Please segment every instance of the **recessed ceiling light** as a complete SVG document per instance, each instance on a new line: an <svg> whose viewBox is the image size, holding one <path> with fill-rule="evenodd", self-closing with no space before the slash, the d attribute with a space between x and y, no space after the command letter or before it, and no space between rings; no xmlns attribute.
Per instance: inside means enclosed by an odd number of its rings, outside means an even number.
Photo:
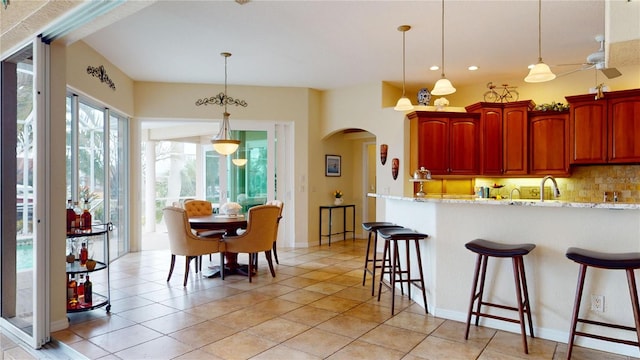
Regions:
<svg viewBox="0 0 640 360"><path fill-rule="evenodd" d="M431 71L435 71L440 69L441 68L437 65L434 65L429 68Z"/></svg>
<svg viewBox="0 0 640 360"><path fill-rule="evenodd" d="M468 70L473 71L474 71L478 70L478 66L472 65L473 66L469 66L468 69Z"/></svg>

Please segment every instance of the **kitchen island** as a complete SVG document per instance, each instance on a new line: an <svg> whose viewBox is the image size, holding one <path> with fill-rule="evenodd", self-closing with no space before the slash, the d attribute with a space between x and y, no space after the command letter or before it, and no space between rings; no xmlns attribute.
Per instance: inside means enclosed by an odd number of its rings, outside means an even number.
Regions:
<svg viewBox="0 0 640 360"><path fill-rule="evenodd" d="M567 343L579 266L565 257L566 250L573 246L608 252L640 252L640 205L630 203L579 203L552 201L519 201L480 199L469 196L434 195L418 198L376 194L368 194L378 199L378 220L392 222L429 234L430 238L422 242L423 263L429 302L429 312L435 316L465 322L467 313L476 256L464 247L465 242L478 238L507 243L534 243L537 247L524 258L534 327L536 337ZM632 325L633 318L625 275L623 271L606 271L589 269L583 297L583 313L587 311L592 319ZM489 263L488 273L491 277L485 292L489 301L515 304L511 261L498 259ZM586 338L577 338L577 345L638 357L640 353L636 347L610 343ZM519 325L481 318L481 325L519 333ZM604 312L589 311L591 294L605 296ZM605 328L607 335L633 340L635 333ZM421 303L421 299L417 296L414 301Z"/></svg>

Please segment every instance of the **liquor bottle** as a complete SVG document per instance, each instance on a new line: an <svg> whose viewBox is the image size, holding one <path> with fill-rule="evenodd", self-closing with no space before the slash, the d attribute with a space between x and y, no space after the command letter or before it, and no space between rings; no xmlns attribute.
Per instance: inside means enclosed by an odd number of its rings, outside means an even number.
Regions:
<svg viewBox="0 0 640 360"><path fill-rule="evenodd" d="M69 199L67 204L66 215L67 213L66 219L67 217L66 223L67 229L67 233L70 233L75 225L76 216L74 211L73 208L73 204L71 199Z"/></svg>
<svg viewBox="0 0 640 360"><path fill-rule="evenodd" d="M84 204L84 208L83 212L81 216L82 230L86 232L90 232L91 230L92 216L89 210L89 204L87 200L85 200Z"/></svg>
<svg viewBox="0 0 640 360"><path fill-rule="evenodd" d="M80 230L82 228L81 219L82 210L80 208L77 201L75 203L74 201L74 206L73 210L75 214L75 225L74 229L76 230Z"/></svg>
<svg viewBox="0 0 640 360"><path fill-rule="evenodd" d="M84 299L85 303L90 304L92 303L92 283L90 282L89 275L87 275L84 284Z"/></svg>
<svg viewBox="0 0 640 360"><path fill-rule="evenodd" d="M86 264L88 257L88 250L86 245L87 244L83 242L81 245L80 253L79 255L80 261L80 265L82 266L86 266Z"/></svg>
<svg viewBox="0 0 640 360"><path fill-rule="evenodd" d="M80 274L79 276L79 280L77 283L77 294L78 304L80 305L85 302L84 287L84 282L85 284L84 278L84 274Z"/></svg>
<svg viewBox="0 0 640 360"><path fill-rule="evenodd" d="M70 275L70 278L68 282L67 291L68 307L71 308L76 308L78 303L77 298L77 283L73 275Z"/></svg>

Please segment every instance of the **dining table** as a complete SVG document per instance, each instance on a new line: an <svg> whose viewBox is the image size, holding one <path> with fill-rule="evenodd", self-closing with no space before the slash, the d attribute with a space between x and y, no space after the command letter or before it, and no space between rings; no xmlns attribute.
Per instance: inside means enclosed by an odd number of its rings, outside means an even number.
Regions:
<svg viewBox="0 0 640 360"><path fill-rule="evenodd" d="M247 229L247 220L244 214L233 215L217 214L200 216L193 216L189 217L189 222L192 229L196 231L221 230L225 230L225 234L232 236L238 235L237 229ZM225 276L235 274L248 275L248 265L239 264L237 260L239 254L230 252L225 252L225 262L224 266L210 266L208 271L202 274L207 277L217 277L221 275L220 271L223 269Z"/></svg>

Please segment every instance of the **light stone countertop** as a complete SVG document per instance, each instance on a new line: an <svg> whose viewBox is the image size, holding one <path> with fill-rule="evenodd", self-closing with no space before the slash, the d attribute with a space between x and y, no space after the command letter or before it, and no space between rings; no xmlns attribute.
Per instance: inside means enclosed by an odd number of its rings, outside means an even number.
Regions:
<svg viewBox="0 0 640 360"><path fill-rule="evenodd" d="M524 199L515 199L512 201L505 199L498 200L494 199L478 198L472 195L427 194L425 197L408 197L396 195L392 195L372 193L368 193L367 196L385 199L419 202L446 203L451 204L476 204L482 206L490 205L497 206L520 206L543 207L591 208L601 209L622 210L640 210L640 203L603 202L599 203L577 202L573 202L554 200L547 200L543 201Z"/></svg>

